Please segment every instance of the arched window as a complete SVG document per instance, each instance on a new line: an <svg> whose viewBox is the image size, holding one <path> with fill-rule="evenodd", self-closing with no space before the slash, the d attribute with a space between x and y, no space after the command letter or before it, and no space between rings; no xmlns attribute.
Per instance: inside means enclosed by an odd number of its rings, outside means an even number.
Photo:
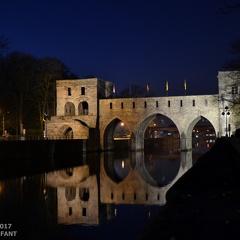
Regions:
<svg viewBox="0 0 240 240"><path fill-rule="evenodd" d="M88 104L85 100L84 102L80 102L78 107L78 111L79 115L88 115Z"/></svg>
<svg viewBox="0 0 240 240"><path fill-rule="evenodd" d="M69 102L68 101L65 105L65 115L67 116L71 116L75 115L75 107L73 103Z"/></svg>
<svg viewBox="0 0 240 240"><path fill-rule="evenodd" d="M67 201L71 201L71 200L75 199L76 195L76 188L74 187L66 187L65 190L65 196L67 200Z"/></svg>
<svg viewBox="0 0 240 240"><path fill-rule="evenodd" d="M89 191L89 189L87 188L79 188L79 198L83 201L88 201L90 196Z"/></svg>

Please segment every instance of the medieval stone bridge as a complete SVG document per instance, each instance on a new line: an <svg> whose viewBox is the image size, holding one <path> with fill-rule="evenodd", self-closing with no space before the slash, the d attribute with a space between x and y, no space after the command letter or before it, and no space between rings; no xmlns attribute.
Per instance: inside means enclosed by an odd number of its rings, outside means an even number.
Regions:
<svg viewBox="0 0 240 240"><path fill-rule="evenodd" d="M195 125L202 117L206 118L213 126L216 134L219 134L219 115L220 117L218 102L218 95L199 95L197 96L186 96L164 97L132 98L105 99L100 101L100 112L99 116L100 126L100 144L103 149L111 149L113 142L113 133L116 126L117 126L121 120L129 130L131 137L131 150L140 150L144 148L144 133L149 124L160 114L165 116L172 120L176 126L179 132L181 149L186 150L192 148L192 132Z"/></svg>
<svg viewBox="0 0 240 240"><path fill-rule="evenodd" d="M127 98L114 98L114 84L97 78L66 80L60 80L56 81L57 97L56 116L52 116L50 120L46 121L45 131L47 138L88 139L94 140L98 149L106 150L113 149L113 134L116 127L122 120L130 133L130 148L135 151L144 149L144 133L149 124L159 115L163 115L169 118L177 127L179 134L181 150L188 150L192 148L192 132L195 125L202 117L206 118L212 125L215 131L217 137L225 135L228 131L227 124L231 125L231 133L240 127L239 115L232 110L230 116L223 117L223 113L226 105L230 107L230 102L223 99L230 99L234 97L240 88L238 85L229 85L231 82L231 78L228 72L220 72L218 77L219 79L219 93L214 95L167 96L163 97Z"/></svg>

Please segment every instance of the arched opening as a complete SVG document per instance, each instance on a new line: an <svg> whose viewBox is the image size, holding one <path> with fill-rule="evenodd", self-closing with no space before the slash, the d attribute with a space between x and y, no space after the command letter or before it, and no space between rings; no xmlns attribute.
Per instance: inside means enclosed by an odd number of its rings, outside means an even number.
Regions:
<svg viewBox="0 0 240 240"><path fill-rule="evenodd" d="M73 139L73 131L71 127L70 127L68 128L67 128L64 134L64 135L66 138L67 139Z"/></svg>
<svg viewBox="0 0 240 240"><path fill-rule="evenodd" d="M208 151L214 144L216 140L216 132L211 122L207 119L201 116L200 120L194 125L192 132L192 145L193 161L193 165L196 161L196 159Z"/></svg>
<svg viewBox="0 0 240 240"><path fill-rule="evenodd" d="M180 159L180 153L173 153L167 154L156 152L151 154L145 152L144 157L144 161L145 167L151 177L156 181L158 186L160 187L165 186L172 182L176 177L179 171L181 162Z"/></svg>
<svg viewBox="0 0 240 240"><path fill-rule="evenodd" d="M78 106L78 114L81 115L88 115L89 109L88 103L85 101L81 102L80 102Z"/></svg>
<svg viewBox="0 0 240 240"><path fill-rule="evenodd" d="M112 149L116 150L123 149L128 149L130 144L131 135L129 129L124 122L119 119L114 119L114 120L110 122L105 131L104 138L104 149Z"/></svg>
<svg viewBox="0 0 240 240"><path fill-rule="evenodd" d="M156 114L158 115L153 116L147 120L147 125L148 124L144 133L144 161L145 167L151 177L156 181L158 186L164 186L168 184L173 181L178 173L180 166L180 137L178 129L174 122L166 116L161 114Z"/></svg>
<svg viewBox="0 0 240 240"><path fill-rule="evenodd" d="M67 102L65 105L65 115L68 116L74 116L75 114L75 107L73 103L71 102Z"/></svg>
<svg viewBox="0 0 240 240"><path fill-rule="evenodd" d="M67 169L60 171L59 174L60 174L62 178L67 179L71 178L73 176L74 168L67 168Z"/></svg>
<svg viewBox="0 0 240 240"><path fill-rule="evenodd" d="M76 197L76 188L74 187L65 187L65 196L67 200L67 201L71 201L75 199Z"/></svg>
<svg viewBox="0 0 240 240"><path fill-rule="evenodd" d="M152 119L149 125L148 125L144 134L144 149L147 151L157 151L163 153L170 153L179 152L180 144L180 139L179 132L174 122L169 118L161 114L157 114L156 118Z"/></svg>
<svg viewBox="0 0 240 240"><path fill-rule="evenodd" d="M83 201L88 201L90 196L89 189L90 188L81 188L80 186L79 191L79 198Z"/></svg>
<svg viewBox="0 0 240 240"><path fill-rule="evenodd" d="M124 180L127 176L132 168L130 158L128 151L121 151L116 154L113 153L115 152L107 152L104 156L104 168L109 178L116 183L118 183Z"/></svg>

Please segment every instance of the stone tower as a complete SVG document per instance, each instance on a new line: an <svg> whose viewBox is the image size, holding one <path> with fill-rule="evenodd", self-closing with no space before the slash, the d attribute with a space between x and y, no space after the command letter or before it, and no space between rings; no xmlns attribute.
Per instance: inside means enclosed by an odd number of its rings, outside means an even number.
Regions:
<svg viewBox="0 0 240 240"><path fill-rule="evenodd" d="M223 136L227 135L229 136L235 133L236 129L240 128L240 121L239 117L240 113L240 105L239 107L240 100L239 96L240 92L240 75L239 71L219 71L218 74L218 78L219 100L219 107L220 115L219 120L220 118L221 134Z"/></svg>
<svg viewBox="0 0 240 240"><path fill-rule="evenodd" d="M98 125L99 109L99 99L111 98L113 93L113 83L108 81L104 81L100 79L96 78L90 78L86 79L62 80L56 80L56 97L57 101L56 112L56 116L53 116L50 121L47 122L47 127L46 134L49 139L89 139L90 128L94 133L94 129L97 131L99 127Z"/></svg>

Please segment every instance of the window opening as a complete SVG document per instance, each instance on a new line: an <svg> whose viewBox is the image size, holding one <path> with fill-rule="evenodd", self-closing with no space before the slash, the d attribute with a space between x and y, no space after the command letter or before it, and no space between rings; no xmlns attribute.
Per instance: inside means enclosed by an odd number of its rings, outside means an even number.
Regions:
<svg viewBox="0 0 240 240"><path fill-rule="evenodd" d="M85 87L81 87L81 95L85 95Z"/></svg>
<svg viewBox="0 0 240 240"><path fill-rule="evenodd" d="M71 96L71 88L69 86L68 91L68 96Z"/></svg>

